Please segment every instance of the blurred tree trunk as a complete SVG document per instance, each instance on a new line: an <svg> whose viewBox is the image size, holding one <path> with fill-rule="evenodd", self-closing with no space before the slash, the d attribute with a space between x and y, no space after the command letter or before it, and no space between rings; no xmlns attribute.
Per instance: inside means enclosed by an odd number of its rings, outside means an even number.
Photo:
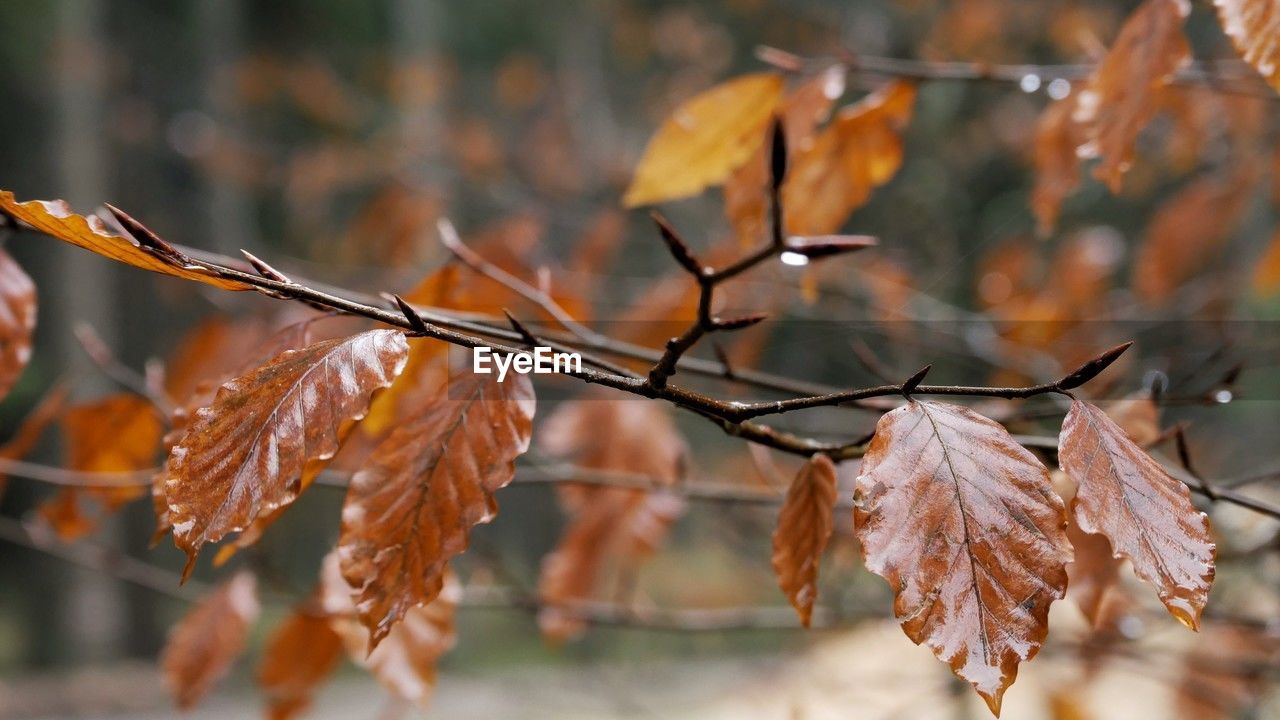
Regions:
<svg viewBox="0 0 1280 720"><path fill-rule="evenodd" d="M241 38L245 35L243 4L237 0L198 0L196 19L201 45L202 84L205 89L205 111L214 122L218 142L243 139L243 120L235 85L235 65L242 56ZM256 235L252 199L234 179L211 171L203 177L210 236L208 247L224 254L238 254L239 249L256 248Z"/></svg>
<svg viewBox="0 0 1280 720"><path fill-rule="evenodd" d="M106 3L101 0L59 0L53 61L55 68L55 120L53 134L56 182L62 194L77 210L86 211L99 206L106 196L107 145L104 133L107 58L102 40L106 33ZM57 355L66 363L84 365L85 361L71 331L77 323L89 323L111 347L118 338L114 269L93 254L68 247L60 247L59 273L64 279L56 293L43 293L51 306L40 322L60 329L56 336ZM103 575L75 571L66 583L58 585L51 603L61 650L80 660L102 659L115 654L122 636L125 601L118 582ZM104 379L91 379L77 383L78 392L95 392L110 387ZM87 378L101 378L89 372Z"/></svg>

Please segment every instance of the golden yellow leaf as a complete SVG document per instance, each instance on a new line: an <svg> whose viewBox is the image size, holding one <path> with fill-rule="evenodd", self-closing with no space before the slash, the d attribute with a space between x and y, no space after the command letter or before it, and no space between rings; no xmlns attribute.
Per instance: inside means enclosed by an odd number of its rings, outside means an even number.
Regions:
<svg viewBox="0 0 1280 720"><path fill-rule="evenodd" d="M112 229L98 216L84 216L74 213L66 202L61 200L17 202L12 192L0 190L0 210L46 234L111 259L142 269L171 276L200 282L225 290L252 290L253 286L237 281L219 277L202 267L185 262L181 256L169 257L153 252L140 245L136 239L123 235Z"/></svg>
<svg viewBox="0 0 1280 720"><path fill-rule="evenodd" d="M724 182L733 170L747 161L764 141L766 125L774 113L782 96L783 79L775 73L760 73L739 77L712 88L683 103L673 111L649 142L623 200L625 206L633 207L693 196L710 186Z"/></svg>

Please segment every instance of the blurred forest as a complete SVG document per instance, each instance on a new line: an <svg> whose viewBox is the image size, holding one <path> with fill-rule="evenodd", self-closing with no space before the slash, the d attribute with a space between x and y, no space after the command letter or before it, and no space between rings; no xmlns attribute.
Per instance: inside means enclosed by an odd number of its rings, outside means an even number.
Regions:
<svg viewBox="0 0 1280 720"><path fill-rule="evenodd" d="M878 247L818 263L772 263L730 285L721 313L770 312L772 322L691 354L841 389L899 382L931 362L930 383L1017 385L1058 377L1116 343L1138 341L1088 395L1139 406L1168 463L1264 503L1280 503L1280 332L1276 93L1240 61L1209 2L1194 3L1183 27L1197 66L1161 96L1118 193L1087 171L1046 223L1042 134L1049 108L1078 89L1139 3L1096 0L915 0L525 1L7 0L0 4L0 186L23 198L63 198L84 214L109 201L173 243L237 257L243 248L287 274L354 291L406 293L455 262L436 228L447 217L476 252L552 295L592 330L656 348L688 322L687 277L674 266L647 213L622 204L648 141L680 103L736 76L771 71L801 76L839 65L839 109L917 73L913 106L900 130L901 163L832 231L878 237ZM424 711L384 699L374 682L348 665L315 704L314 716L549 717L986 717L981 700L895 627L891 588L862 568L850 507L857 462L840 463L834 533L823 564L813 630L802 631L770 567L770 537L784 492L803 461L731 438L696 416L623 395L632 427L555 411L585 394L581 382L537 380L540 422L555 419L499 500L502 511L455 564L467 590L457 612L457 646L441 659L436 701ZM168 539L148 547L156 521L148 500L101 517L72 544L50 539L47 509L57 487L12 472L0 493L0 718L167 717L174 712L154 664L169 630L200 595L233 574L202 561L189 585L176 584L185 559ZM1184 631L1137 580L1125 575L1100 630L1067 601L1054 605L1054 631L1008 696L1003 718L1280 717L1280 560L1277 518L1196 496L1218 543L1217 583L1199 636ZM166 388L193 387L202 356L247 351L305 313L293 305L141 272L23 230L3 245L36 282L40 308L33 359L0 408L0 438L10 438L55 387L82 405L166 371ZM529 602L568 521L546 476L565 461L634 442L633 470L661 484L702 486L655 512L661 541L644 563L619 562L590 592L602 605L589 630L554 630ZM252 631L249 654L195 718L259 715L254 666L272 627L312 585L339 532L343 490L316 486L230 566L254 569L268 620ZM660 206L696 252L721 259L753 244L719 188ZM1056 435L1053 402L982 398L971 405L1006 423L1017 437ZM876 428L876 415L821 408L777 422L816 437L862 437ZM65 439L51 432L24 458L33 465L65 467ZM600 432L588 440L564 439L572 421ZM494 315L513 299L474 306Z"/></svg>

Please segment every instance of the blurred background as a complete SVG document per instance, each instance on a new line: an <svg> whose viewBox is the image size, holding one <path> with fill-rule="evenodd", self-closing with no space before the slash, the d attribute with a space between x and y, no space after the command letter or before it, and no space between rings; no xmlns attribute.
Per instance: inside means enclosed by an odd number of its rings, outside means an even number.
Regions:
<svg viewBox="0 0 1280 720"><path fill-rule="evenodd" d="M365 292L408 289L449 260L433 229L447 215L473 245L534 281L542 268L580 293L582 318L611 333L630 323L669 320L652 295L674 268L642 211L624 211L620 200L647 140L677 103L734 75L769 69L756 55L761 44L812 58L880 57L1001 64L1086 64L1108 45L1135 2L964 0L517 1L8 0L0 5L0 186L23 198L65 198L81 213L110 201L174 242L231 255L245 248L287 272ZM1201 87L1167 108L1144 136L1122 194L1087 179L1065 205L1056 232L1040 237L1030 203L1034 135L1052 88L1037 78L1021 82L939 81L921 84L900 170L845 226L882 239L872 258L828 270L773 266L744 280L731 302L744 311L767 301L782 322L738 350L752 366L835 385L874 384L934 362L932 380L972 384L1024 376L1000 361L1011 347L1072 362L1135 335L1145 340L1104 392L1115 399L1156 383L1168 398L1163 425L1186 422L1199 469L1211 477L1264 476L1247 490L1274 500L1276 466L1278 284L1258 269L1276 226L1271 184L1274 96L1223 97ZM979 701L891 623L891 599L883 581L863 571L844 516L824 568L822 605L836 609L828 630L796 630L768 565L774 506L692 503L628 591L652 605L701 609L761 607L764 627L687 631L602 626L561 647L544 644L532 615L521 608L462 608L458 647L445 658L432 717L984 717ZM153 664L167 628L190 607L184 599L36 550L0 542L0 717L169 717L173 712ZM117 389L87 358L72 330L87 323L123 365L141 373L150 359L173 359L188 334L211 316L284 322L279 302L229 295L133 270L26 231L6 243L41 291L36 357L0 411L5 438L58 380L69 378L77 401ZM1086 690L1086 624L1066 602L1056 607L1050 644L1007 695L1005 718L1163 717L1188 672L1180 654L1194 641L1137 590L1125 639L1134 643ZM1136 255L1155 214L1201 178L1233 176L1247 164L1249 181L1232 185L1216 227L1226 236L1174 303L1146 304L1129 288ZM499 520L480 530L462 575L531 589L564 524L551 491L534 485L504 490ZM1213 514L1227 550L1213 601L1227 613L1274 622L1280 581L1275 521L1220 507ZM306 590L336 536L341 491L312 489L245 560L289 588ZM694 478L772 488L795 467L779 457L765 463L696 418L676 416ZM152 511L143 501L104 521L87 542L172 574L183 563L169 541L148 550ZM372 717L409 711L384 699L373 680L347 666L317 704L315 717ZM719 190L662 208L698 249L733 243ZM211 718L257 715L252 651L200 712ZM1234 58L1209 9L1197 3L1186 27L1198 58ZM16 476L0 500L0 516L29 520L51 488ZM1267 673L1214 692L1242 694L1247 717L1280 717ZM870 430L875 417L818 413L793 420L799 429L850 437ZM842 106L885 84L884 74L852 71ZM47 438L30 459L60 465L58 438ZM542 414L580 388L552 383ZM1052 302L1035 290L1065 283L1075 289ZM288 604L267 602L266 619L279 618ZM593 242L608 259L583 261ZM224 576L202 566L198 583Z"/></svg>

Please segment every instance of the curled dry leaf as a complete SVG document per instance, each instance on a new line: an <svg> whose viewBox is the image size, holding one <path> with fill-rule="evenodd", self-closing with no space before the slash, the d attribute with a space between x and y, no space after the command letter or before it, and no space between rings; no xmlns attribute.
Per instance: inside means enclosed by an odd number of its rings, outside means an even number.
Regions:
<svg viewBox="0 0 1280 720"><path fill-rule="evenodd" d="M1158 109L1160 92L1177 72L1191 62L1191 52L1181 24L1191 8L1188 0L1146 0L1127 20L1107 54L1079 92L1073 117L1083 128L1085 141L1080 147L1081 156L1102 158L1093 173L1115 192L1119 191L1123 175L1132 164L1136 138Z"/></svg>
<svg viewBox="0 0 1280 720"><path fill-rule="evenodd" d="M787 234L825 235L837 232L851 212L866 202L873 190L889 181L901 166L904 151L901 133L911 118L916 92L915 84L906 82L894 82L841 111L835 118L813 141L809 148L795 157L788 171L782 194Z"/></svg>
<svg viewBox="0 0 1280 720"><path fill-rule="evenodd" d="M299 350L288 350L261 367L223 384L211 406L199 410L181 441L173 449L166 467L165 494L177 546L188 554L187 575L202 544L248 528L256 518L291 503L303 488L305 476L315 477L317 463L331 458L340 446L344 429L366 412L372 393L390 384L404 367L408 350L403 333L391 330L373 330L346 338L319 342Z"/></svg>
<svg viewBox="0 0 1280 720"><path fill-rule="evenodd" d="M969 681L998 716L1003 693L1016 677L1019 663L1034 657L1046 635L1049 605L1064 594L1071 551L1065 535L1066 518L1063 504L1053 490L1047 470L1001 426L969 409L944 403L913 401L882 416L856 482L855 527L868 569L884 577L895 591L895 613L910 639L925 644L961 678Z"/></svg>
<svg viewBox="0 0 1280 720"><path fill-rule="evenodd" d="M710 89L688 100L675 109L651 139L637 167L635 175L622 201L628 207L648 205L695 195L707 187L724 182L733 170L746 162L764 141L764 131L782 96L783 82L781 76L773 73L760 73L738 77Z"/></svg>
<svg viewBox="0 0 1280 720"><path fill-rule="evenodd" d="M1280 90L1280 43L1276 42L1280 34L1280 5L1273 0L1213 0L1224 31L1231 39L1238 53L1263 76L1273 88Z"/></svg>
<svg viewBox="0 0 1280 720"><path fill-rule="evenodd" d="M245 648L250 627L257 617L260 608L256 593L256 579L247 572L240 572L214 590L173 627L160 658L165 680L178 707L184 710L192 708L227 671Z"/></svg>
<svg viewBox="0 0 1280 720"><path fill-rule="evenodd" d="M223 290L252 290L253 286L237 281L219 277L202 267L186 261L180 256L172 257L153 252L141 246L137 240L109 227L102 219L96 216L84 216L74 213L66 202L61 200L17 202L12 192L0 190L0 210L48 235L91 251L108 258L142 269L179 278L201 282Z"/></svg>
<svg viewBox="0 0 1280 720"><path fill-rule="evenodd" d="M332 628L332 619L313 601L308 601L295 608L289 616L280 624L267 642L258 671L258 682L267 696L268 716L274 720L296 717L306 710L315 691L335 670L343 654L343 638Z"/></svg>
<svg viewBox="0 0 1280 720"><path fill-rule="evenodd" d="M325 560L321 574L321 591L324 610L328 613L332 627L339 635L352 661L369 670L381 685L400 698L424 707L430 699L436 683L436 667L440 658L456 644L455 615L462 596L461 584L449 569L445 568L440 592L430 603L409 608L401 622L395 624L387 635L373 650L369 651L369 632L359 621L350 595L351 589L343 578L337 553L331 553Z"/></svg>
<svg viewBox="0 0 1280 720"><path fill-rule="evenodd" d="M797 612L803 626L809 627L816 595L819 563L833 531L832 513L836 503L837 489L836 467L826 455L816 455L802 467L790 486L773 535L772 563L781 588Z"/></svg>
<svg viewBox="0 0 1280 720"><path fill-rule="evenodd" d="M5 397L18 379L31 357L33 336L36 324L37 304L36 289L33 282L8 253L0 248L0 398Z"/></svg>
<svg viewBox="0 0 1280 720"><path fill-rule="evenodd" d="M1116 555L1130 559L1137 575L1156 588L1162 602L1179 621L1196 630L1214 577L1215 547L1210 537L1208 518L1192 505L1188 488L1170 476L1159 463L1135 444L1123 430L1101 410L1086 402L1074 400L1062 428L1059 456L1062 467L1078 484L1073 509L1075 520L1084 532L1106 535Z"/></svg>
<svg viewBox="0 0 1280 720"><path fill-rule="evenodd" d="M1245 168L1229 178L1205 177L1189 184L1163 203L1156 212L1145 232L1133 263L1132 282L1136 294L1146 302L1154 304L1164 303L1173 297L1174 293L1209 262L1230 237L1250 198L1249 187L1254 183L1254 174Z"/></svg>
<svg viewBox="0 0 1280 720"><path fill-rule="evenodd" d="M1078 97L1074 93L1052 103L1041 113L1037 125L1033 150L1034 182L1030 202L1037 221L1038 232L1042 235L1049 235L1056 225L1063 200L1077 189L1081 179L1080 162L1077 149L1085 140L1082 129L1072 118Z"/></svg>
<svg viewBox="0 0 1280 720"><path fill-rule="evenodd" d="M494 493L513 480L515 459L528 448L535 405L533 390L527 376L519 375L498 383L495 376L466 373L455 376L435 399L423 405L422 412L400 425L375 449L364 467L353 476L344 506L338 551L344 576L353 589L360 621L369 629L372 650L411 608L431 602L440 592L447 560L465 550L472 526L490 521L497 511Z"/></svg>

